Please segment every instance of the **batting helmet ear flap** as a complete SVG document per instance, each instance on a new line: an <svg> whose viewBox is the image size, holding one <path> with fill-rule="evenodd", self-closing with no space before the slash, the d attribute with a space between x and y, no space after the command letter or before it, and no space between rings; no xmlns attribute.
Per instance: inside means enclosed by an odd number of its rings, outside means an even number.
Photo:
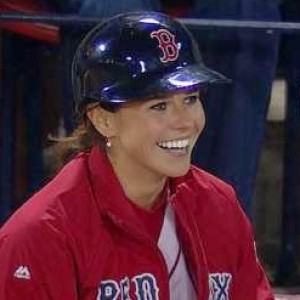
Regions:
<svg viewBox="0 0 300 300"><path fill-rule="evenodd" d="M185 26L165 14L153 12L133 12L119 15L105 21L91 30L83 40L75 53L72 70L72 80L77 110L86 104L96 101L104 105L116 107L122 103L134 100L143 100L155 95L173 91L197 89L200 84L211 84L224 83L229 81L225 76L208 68L204 64L196 42Z"/></svg>

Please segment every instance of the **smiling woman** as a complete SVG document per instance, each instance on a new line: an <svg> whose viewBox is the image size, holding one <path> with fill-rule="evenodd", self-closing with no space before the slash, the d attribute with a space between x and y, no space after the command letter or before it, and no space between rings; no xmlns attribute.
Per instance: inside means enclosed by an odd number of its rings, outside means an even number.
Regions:
<svg viewBox="0 0 300 300"><path fill-rule="evenodd" d="M131 186L138 183L137 181L153 179L152 180L156 181L166 177L178 177L186 174L190 165L191 153L193 147L204 125L204 113L201 103L198 98L198 92L192 93L176 93L168 96L163 99L155 99L147 101L137 101L128 103L122 106L117 112L113 113L108 112L107 118L98 118L99 109L89 112L90 119L96 128L109 139L112 145L107 152L109 158L119 178L132 178ZM149 183L143 182L145 186Z"/></svg>
<svg viewBox="0 0 300 300"><path fill-rule="evenodd" d="M96 26L83 40L76 51L73 64L73 82L78 128L72 136L57 144L69 153L78 153L56 175L52 180L15 213L0 231L0 299L15 300L38 300L143 299L184 300L205 299L262 300L273 299L268 282L256 256L253 236L250 224L240 207L233 189L219 179L191 165L191 154L196 141L206 125L202 104L207 87L230 81L226 77L204 66L194 39L185 27L177 21L161 13L137 12L119 15Z"/></svg>

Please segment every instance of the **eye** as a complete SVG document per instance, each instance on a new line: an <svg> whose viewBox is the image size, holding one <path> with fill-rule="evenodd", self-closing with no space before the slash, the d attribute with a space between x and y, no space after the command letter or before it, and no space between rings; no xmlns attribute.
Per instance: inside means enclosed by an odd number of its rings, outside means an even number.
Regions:
<svg viewBox="0 0 300 300"><path fill-rule="evenodd" d="M199 96L197 95L191 95L187 97L184 99L184 100L186 104L192 104L196 103L199 99Z"/></svg>
<svg viewBox="0 0 300 300"><path fill-rule="evenodd" d="M151 110L163 111L164 110L167 108L167 103L165 102L161 102L157 103L151 106L150 107Z"/></svg>

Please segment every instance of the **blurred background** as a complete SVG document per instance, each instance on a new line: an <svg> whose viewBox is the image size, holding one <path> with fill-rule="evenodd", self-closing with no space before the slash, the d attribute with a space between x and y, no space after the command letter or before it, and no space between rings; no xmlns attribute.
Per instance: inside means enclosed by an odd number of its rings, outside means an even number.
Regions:
<svg viewBox="0 0 300 300"><path fill-rule="evenodd" d="M138 10L148 10L161 11L181 19L195 35L207 65L224 73L234 81L231 85L210 89L204 105L207 117L206 129L196 145L193 157L194 163L220 177L234 186L245 211L253 223L259 255L268 273L274 287L291 287L291 293L300 293L300 234L300 54L300 2L296 0L150 0L103 1L99 0L0 0L1 27L0 36L0 173L0 226L29 197L50 179L55 169L55 156L49 136L66 136L74 129L72 94L70 82L70 72L73 54L78 41L95 23L119 12ZM18 14L37 17L20 22ZM235 23L219 25L221 21L240 21ZM212 20L220 22L216 25Z"/></svg>

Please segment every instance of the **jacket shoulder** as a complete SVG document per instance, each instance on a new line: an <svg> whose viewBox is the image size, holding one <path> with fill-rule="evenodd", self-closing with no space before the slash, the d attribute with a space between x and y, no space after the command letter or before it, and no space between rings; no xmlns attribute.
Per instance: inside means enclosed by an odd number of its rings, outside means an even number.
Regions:
<svg viewBox="0 0 300 300"><path fill-rule="evenodd" d="M197 211L206 214L213 215L222 219L226 220L233 217L238 215L238 218L245 218L245 213L234 189L231 185L216 176L194 166L192 166L188 175L189 177L188 182L188 187L191 191L191 195L194 200L191 204Z"/></svg>
<svg viewBox="0 0 300 300"><path fill-rule="evenodd" d="M194 186L201 190L206 191L213 195L216 194L220 194L224 196L232 198L232 197L236 198L235 192L232 186L228 183L216 176L206 171L195 166L192 166L190 172L191 179L193 183Z"/></svg>
<svg viewBox="0 0 300 300"><path fill-rule="evenodd" d="M89 187L85 159L84 155L80 155L69 163L53 178L43 187L33 195L18 209L12 215L3 226L0 231L0 235L14 234L18 232L26 232L26 235L36 228L57 224L57 226L61 226L66 223L68 218L72 217L76 210L83 209L84 202L79 199L86 198L89 192ZM81 203L81 207L79 208L79 203Z"/></svg>

